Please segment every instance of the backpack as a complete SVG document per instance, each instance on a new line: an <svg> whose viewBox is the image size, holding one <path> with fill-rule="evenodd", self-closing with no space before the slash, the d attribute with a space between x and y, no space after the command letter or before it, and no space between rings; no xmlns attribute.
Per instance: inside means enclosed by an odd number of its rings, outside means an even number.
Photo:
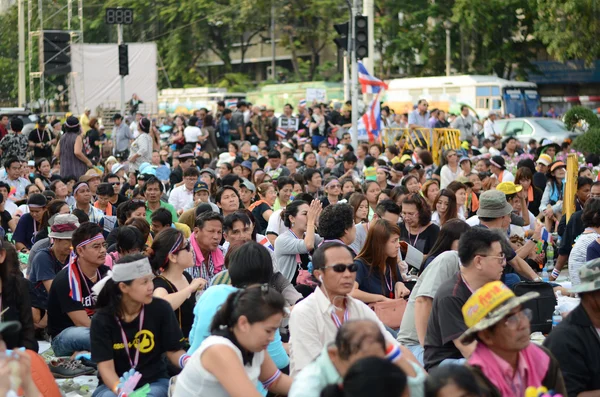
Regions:
<svg viewBox="0 0 600 397"><path fill-rule="evenodd" d="M548 335L552 328L552 316L557 302L552 285L548 283L527 281L516 283L512 288L513 292L519 297L529 292L537 292L541 295L537 298L524 303L522 307L532 309L531 332L541 332Z"/></svg>

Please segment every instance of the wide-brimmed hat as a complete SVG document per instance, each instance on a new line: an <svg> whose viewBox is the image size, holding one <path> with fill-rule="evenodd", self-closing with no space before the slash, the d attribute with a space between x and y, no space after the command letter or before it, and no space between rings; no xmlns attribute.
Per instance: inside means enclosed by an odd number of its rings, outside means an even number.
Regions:
<svg viewBox="0 0 600 397"><path fill-rule="evenodd" d="M256 192L256 188L254 184L247 179L243 177L242 186L251 191L254 193Z"/></svg>
<svg viewBox="0 0 600 397"><path fill-rule="evenodd" d="M115 163L117 164L113 164L111 168L111 172L114 174L118 173L120 170L126 167L125 164L119 163Z"/></svg>
<svg viewBox="0 0 600 397"><path fill-rule="evenodd" d="M496 186L496 190L503 192L506 195L512 195L522 191L522 187L521 185L517 185L513 182L509 181L510 182L503 182L499 184Z"/></svg>
<svg viewBox="0 0 600 397"><path fill-rule="evenodd" d="M600 259L595 259L586 263L581 267L579 269L580 284L577 285L571 288L571 292L582 293L595 291L600 290Z"/></svg>
<svg viewBox="0 0 600 397"><path fill-rule="evenodd" d="M204 174L202 173L207 173L211 175L213 178L217 178L216 173L213 169L209 168L204 168L199 171L200 175Z"/></svg>
<svg viewBox="0 0 600 397"><path fill-rule="evenodd" d="M550 147L554 147L557 154L560 150L560 146L556 143L550 140L551 139L544 138L541 142L539 147L537 149L536 153L538 157L542 154L546 152L546 150Z"/></svg>
<svg viewBox="0 0 600 397"><path fill-rule="evenodd" d="M565 163L560 161L556 161L550 165L550 172L554 172L556 169L561 168L566 168L566 167Z"/></svg>
<svg viewBox="0 0 600 397"><path fill-rule="evenodd" d="M493 218L493 219L508 215L512 212L512 206L507 202L505 194L498 190L489 190L482 193L479 199L480 205L476 215L481 218Z"/></svg>
<svg viewBox="0 0 600 397"><path fill-rule="evenodd" d="M79 181L80 182L86 182L86 183L95 178L96 178L100 179L102 175L100 172L95 169L89 169L84 175L80 176Z"/></svg>
<svg viewBox="0 0 600 397"><path fill-rule="evenodd" d="M74 232L80 225L78 219L75 215L69 214L59 214L54 217L52 226L50 228L50 232L48 235L48 237L56 239L71 239Z"/></svg>
<svg viewBox="0 0 600 397"><path fill-rule="evenodd" d="M490 163L495 166L503 170L505 170L506 169L505 160L502 156L492 156L491 160L490 158Z"/></svg>
<svg viewBox="0 0 600 397"><path fill-rule="evenodd" d="M541 295L537 292L530 292L518 297L505 285L500 281L495 281L486 284L472 294L462 308L465 324L470 328L459 337L460 342L464 344L470 343L475 339L476 333L491 327L496 324L509 314L513 309L528 301L536 298Z"/></svg>
<svg viewBox="0 0 600 397"><path fill-rule="evenodd" d="M148 174L154 176L156 176L156 167L151 164L147 162L145 162L141 164L139 168L139 172L142 174Z"/></svg>
<svg viewBox="0 0 600 397"><path fill-rule="evenodd" d="M250 170L251 172L252 170L252 162L247 160L241 163L241 166Z"/></svg>

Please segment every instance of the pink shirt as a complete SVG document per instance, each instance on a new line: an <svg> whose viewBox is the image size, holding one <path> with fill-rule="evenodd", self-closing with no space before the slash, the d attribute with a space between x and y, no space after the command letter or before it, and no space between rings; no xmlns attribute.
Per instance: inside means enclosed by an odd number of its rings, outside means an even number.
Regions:
<svg viewBox="0 0 600 397"><path fill-rule="evenodd" d="M490 350L491 354L495 360L506 384L512 389L514 397L520 397L525 395L526 384L528 386L528 381L529 368L520 352L516 372L510 364ZM506 397L510 396L502 396Z"/></svg>

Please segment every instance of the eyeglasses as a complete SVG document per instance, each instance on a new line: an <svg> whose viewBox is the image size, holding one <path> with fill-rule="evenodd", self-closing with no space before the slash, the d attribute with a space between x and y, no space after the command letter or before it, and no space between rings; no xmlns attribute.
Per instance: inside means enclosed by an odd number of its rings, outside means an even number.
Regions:
<svg viewBox="0 0 600 397"><path fill-rule="evenodd" d="M330 268L334 270L334 272L339 273L343 273L347 270L352 273L353 273L357 272L358 266L357 264L353 263L348 265L342 264L337 264L323 267L326 269Z"/></svg>
<svg viewBox="0 0 600 397"><path fill-rule="evenodd" d="M175 254L179 252L184 250L188 252L190 252L191 248L191 246L189 242L186 242L186 244L182 246L173 253Z"/></svg>
<svg viewBox="0 0 600 397"><path fill-rule="evenodd" d="M331 189L339 188L342 187L338 184L332 184L334 185L329 185L330 190Z"/></svg>
<svg viewBox="0 0 600 397"><path fill-rule="evenodd" d="M450 155L449 153L447 157L455 157L458 155L455 153L451 153Z"/></svg>
<svg viewBox="0 0 600 397"><path fill-rule="evenodd" d="M512 330L516 330L524 318L528 321L532 321L532 309L527 308L507 317L506 318L505 323L506 327Z"/></svg>
<svg viewBox="0 0 600 397"><path fill-rule="evenodd" d="M403 212L401 214L402 218L410 218L414 217L418 215L418 212L413 213Z"/></svg>
<svg viewBox="0 0 600 397"><path fill-rule="evenodd" d="M480 254L477 256L486 257L494 258L500 262L498 263L505 263L506 261L506 256L504 255L499 256L489 255L482 255Z"/></svg>

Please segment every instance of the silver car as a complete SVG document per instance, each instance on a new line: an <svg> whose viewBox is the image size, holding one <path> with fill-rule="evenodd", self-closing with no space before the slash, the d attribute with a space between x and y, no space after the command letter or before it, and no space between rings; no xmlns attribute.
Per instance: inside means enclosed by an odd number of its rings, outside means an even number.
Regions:
<svg viewBox="0 0 600 397"><path fill-rule="evenodd" d="M526 146L531 139L541 142L544 138L549 139L556 143L561 144L565 139L569 138L573 139L580 133L576 131L569 131L561 120L548 118L536 117L526 117L522 118L504 119L495 121L495 130L500 131L503 137L513 136Z"/></svg>

